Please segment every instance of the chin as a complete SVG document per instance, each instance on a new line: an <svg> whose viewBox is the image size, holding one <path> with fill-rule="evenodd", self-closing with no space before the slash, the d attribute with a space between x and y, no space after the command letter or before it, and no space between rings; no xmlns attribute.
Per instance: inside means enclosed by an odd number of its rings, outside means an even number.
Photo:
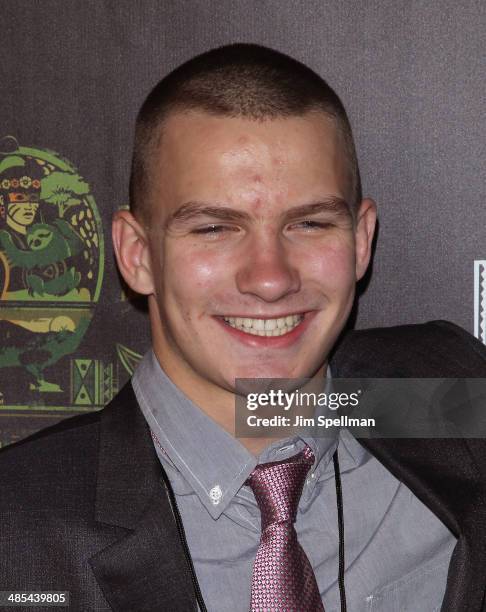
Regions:
<svg viewBox="0 0 486 612"><path fill-rule="evenodd" d="M284 379L289 378L304 378L312 376L312 373L308 373L308 369L304 370L302 368L294 369L293 370L286 365L274 365L260 366L254 365L239 370L234 378L239 379L245 378L252 379L261 379L280 378Z"/></svg>

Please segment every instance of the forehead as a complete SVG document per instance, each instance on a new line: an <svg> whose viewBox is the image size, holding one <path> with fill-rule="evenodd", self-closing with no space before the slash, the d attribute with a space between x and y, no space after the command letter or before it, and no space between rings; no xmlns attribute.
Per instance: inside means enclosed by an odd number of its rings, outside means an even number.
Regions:
<svg viewBox="0 0 486 612"><path fill-rule="evenodd" d="M161 206L171 209L185 200L197 199L222 200L226 203L242 205L253 198L269 203L279 196L287 199L304 198L311 199L328 195L347 197L347 176L343 140L334 120L322 113L315 112L304 115L258 121L246 118L214 116L206 113L193 111L171 115L163 124L158 147L153 157L152 188Z"/></svg>

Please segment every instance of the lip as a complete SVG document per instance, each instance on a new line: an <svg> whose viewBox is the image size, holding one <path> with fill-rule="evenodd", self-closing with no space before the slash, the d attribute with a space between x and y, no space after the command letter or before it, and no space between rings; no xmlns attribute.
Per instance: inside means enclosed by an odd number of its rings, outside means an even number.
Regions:
<svg viewBox="0 0 486 612"><path fill-rule="evenodd" d="M270 337L248 334L232 327L224 321L223 317L219 316L214 317L217 322L221 325L223 329L235 339L244 345L255 348L286 348L291 346L297 342L305 331L318 311L308 311L306 312L297 313L293 312L288 314L300 314L305 315L303 319L293 330L282 336ZM244 318L266 318L261 316L255 317L244 316L239 315L225 315L225 317L234 316ZM265 317L268 318L279 318L289 315L279 315L279 317Z"/></svg>

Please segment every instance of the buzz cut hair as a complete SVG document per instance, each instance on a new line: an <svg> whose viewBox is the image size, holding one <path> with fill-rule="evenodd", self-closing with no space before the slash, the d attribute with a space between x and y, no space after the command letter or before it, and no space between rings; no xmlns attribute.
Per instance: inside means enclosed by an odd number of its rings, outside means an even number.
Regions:
<svg viewBox="0 0 486 612"><path fill-rule="evenodd" d="M278 51L254 44L237 43L216 48L195 57L177 67L160 81L147 96L137 116L130 179L130 210L135 217L146 222L150 220L151 202L151 191L150 187L154 161L161 146L164 122L170 115L181 112L198 111L215 116L234 118L245 118L258 121L302 116L310 112L321 112L333 120L342 137L343 145L348 164L350 211L354 217L362 198L361 182L356 152L351 127L343 104L332 88L314 71L302 63Z"/></svg>

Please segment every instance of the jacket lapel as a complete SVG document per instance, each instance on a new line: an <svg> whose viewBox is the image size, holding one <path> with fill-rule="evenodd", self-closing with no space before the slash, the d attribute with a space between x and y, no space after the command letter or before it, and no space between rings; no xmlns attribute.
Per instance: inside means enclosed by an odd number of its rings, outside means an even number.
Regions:
<svg viewBox="0 0 486 612"><path fill-rule="evenodd" d="M90 558L90 564L98 582L111 607L118 611L154 611L164 609L181 611L196 610L194 589L162 477L162 469L156 456L148 427L138 407L131 385L127 384L114 401L101 412L98 472L95 506L95 520L106 532L106 525L116 527L117 537L109 546L99 551Z"/></svg>

